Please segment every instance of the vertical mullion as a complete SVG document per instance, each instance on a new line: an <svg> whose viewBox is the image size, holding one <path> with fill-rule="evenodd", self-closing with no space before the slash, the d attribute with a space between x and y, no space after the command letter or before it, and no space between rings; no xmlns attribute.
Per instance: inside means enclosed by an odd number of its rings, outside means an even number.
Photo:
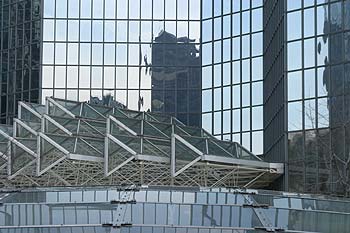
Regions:
<svg viewBox="0 0 350 233"><path fill-rule="evenodd" d="M128 82L129 84L129 30L130 18L129 20L130 14L129 15L130 7L130 1L127 1L127 21L126 26L127 24L127 29L126 34L127 32L126 50L127 54L126 59L126 93L126 105L128 108L129 87Z"/></svg>
<svg viewBox="0 0 350 233"><path fill-rule="evenodd" d="M115 58L114 75L114 88L113 92L114 94L114 98L117 102L117 70L118 70L117 63L117 44L118 46L117 36L118 32L117 31L118 20L116 20L117 18L117 9L118 1L115 1L114 17L115 27L115 39L114 43L115 47L114 48Z"/></svg>
<svg viewBox="0 0 350 233"><path fill-rule="evenodd" d="M242 94L243 89L242 80L243 80L242 73L242 53L243 55L242 46L242 31L243 33L242 26L242 18L243 20L242 13L242 1L240 1L240 9L239 13L240 21L240 33L239 37L240 43L240 56L239 60L240 64L239 63L240 69L240 82L239 86L240 90L240 107L239 105L240 113L240 142L242 145L243 139L243 133L242 135L243 127L243 107L242 105L243 101L242 102L243 92Z"/></svg>
<svg viewBox="0 0 350 233"><path fill-rule="evenodd" d="M102 76L101 85L102 91L101 89L102 96L102 100L105 93L105 85L104 87L105 81L104 83L105 77L105 29L106 31L105 26L106 21L105 12L105 1L103 1L102 4L102 13L103 31L103 35L102 42L103 40L102 47L102 65L101 69ZM91 73L92 75L92 72Z"/></svg>
<svg viewBox="0 0 350 233"><path fill-rule="evenodd" d="M84 1L82 0L78 0L79 4L78 15L78 26L79 30L78 35L78 60L77 79L78 83L77 90L77 100L80 101L80 67L81 69L80 60L80 56L81 44L82 44L80 40L81 24L81 1ZM90 55L91 57L91 54Z"/></svg>
<svg viewBox="0 0 350 233"><path fill-rule="evenodd" d="M252 0L250 0L249 13L249 31L250 35L249 36L250 54L249 61L249 74L250 72L249 82L250 94L249 92L250 98L250 108L249 106L250 113L249 111L250 117L249 138L250 142L250 151L253 151L253 139L252 134L253 126L252 128L253 116L253 103L252 99L253 95L252 90L253 92L252 85L252 58L253 54L252 50L253 46L252 39L252 18L253 13L252 8Z"/></svg>
<svg viewBox="0 0 350 233"><path fill-rule="evenodd" d="M56 11L56 1L58 0L55 0L54 11L54 30L53 47L54 48L53 55L53 65L54 69L53 70L53 74L52 95L55 96L55 92L56 88L55 89L56 69L56 30L57 26ZM30 30L31 32L31 36L30 41L32 41L32 30ZM33 23L32 21L31 23Z"/></svg>
<svg viewBox="0 0 350 233"><path fill-rule="evenodd" d="M65 98L68 99L68 76L67 78L68 74L68 47L69 43L68 36L69 31L68 30L68 12L69 14L68 10L69 2L71 0L67 0L66 5L67 3L66 8L67 8L66 13L66 21L65 19L66 23L66 56L65 61L66 59L65 76Z"/></svg>
<svg viewBox="0 0 350 233"><path fill-rule="evenodd" d="M221 16L220 14L221 22L221 36L220 40L221 46L220 51L221 49L221 65L220 63L221 73L220 75L221 79L221 111L220 109L221 115L221 120L220 118L221 124L221 130L220 128L221 134L221 140L222 140L224 136L223 135L224 130L223 129L224 125L223 118L224 113L223 109L224 109L223 105L224 101L223 90L223 61L224 63L223 54L223 41L224 43L223 36L224 38L223 33L223 0L221 0Z"/></svg>

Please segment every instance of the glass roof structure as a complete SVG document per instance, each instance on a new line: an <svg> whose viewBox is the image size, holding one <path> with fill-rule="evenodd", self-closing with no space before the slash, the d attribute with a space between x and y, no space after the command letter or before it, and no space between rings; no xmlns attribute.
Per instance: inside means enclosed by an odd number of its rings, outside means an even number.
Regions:
<svg viewBox="0 0 350 233"><path fill-rule="evenodd" d="M122 188L115 187L55 188L43 188L27 189L16 192L0 192L0 233L29 232L91 233L108 232L137 233L227 233L268 232L347 232L350 227L350 200L332 198L321 196L275 192L251 189L168 187L143 186L139 187L131 186Z"/></svg>
<svg viewBox="0 0 350 233"><path fill-rule="evenodd" d="M54 98L47 98L45 106L31 103L19 102L18 113L18 118L13 120L13 126L4 125L0 126L0 168L1 174L0 181L4 187L47 186L84 186L107 185L164 185L218 187L252 187L257 188L264 187L283 173L283 164L265 162L235 142L223 141L217 139L201 128L186 126L175 118L161 114L133 111L119 107L111 107L83 102L70 101Z"/></svg>

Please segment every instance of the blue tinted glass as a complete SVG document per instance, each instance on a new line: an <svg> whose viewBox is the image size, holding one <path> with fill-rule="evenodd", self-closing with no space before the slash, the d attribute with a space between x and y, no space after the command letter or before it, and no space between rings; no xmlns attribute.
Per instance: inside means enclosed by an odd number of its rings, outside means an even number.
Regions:
<svg viewBox="0 0 350 233"><path fill-rule="evenodd" d="M222 23L221 18L215 18L214 21L214 39L219 39L223 36L221 36L221 31Z"/></svg>
<svg viewBox="0 0 350 233"><path fill-rule="evenodd" d="M231 64L229 61L228 63L224 63L223 66L223 85L229 85L231 82Z"/></svg>
<svg viewBox="0 0 350 233"><path fill-rule="evenodd" d="M219 65L215 65L214 68L214 87L218 87L222 85L221 72L221 64L217 64Z"/></svg>
<svg viewBox="0 0 350 233"><path fill-rule="evenodd" d="M246 59L242 61L242 66L241 70L242 74L242 82L249 82L251 78L249 77L251 76L250 73L250 60L248 59Z"/></svg>
<svg viewBox="0 0 350 233"><path fill-rule="evenodd" d="M232 0L232 4L233 12L237 12L240 11L241 8L240 3L241 0Z"/></svg>
<svg viewBox="0 0 350 233"><path fill-rule="evenodd" d="M242 37L242 58L245 58L250 57L250 35L246 35Z"/></svg>
<svg viewBox="0 0 350 233"><path fill-rule="evenodd" d="M249 33L250 31L250 11L246 11L242 13L242 34Z"/></svg>
<svg viewBox="0 0 350 233"><path fill-rule="evenodd" d="M80 64L83 65L89 65L90 63L90 44L85 43L81 43L80 46Z"/></svg>
<svg viewBox="0 0 350 233"><path fill-rule="evenodd" d="M93 21L92 30L92 41L95 42L102 42L103 40L103 21L101 20L95 20Z"/></svg>
<svg viewBox="0 0 350 233"><path fill-rule="evenodd" d="M202 28L203 26L202 31L202 32L203 42L204 42L212 40L212 29L213 27L212 22L214 22L210 19L211 20L207 20L203 21Z"/></svg>
<svg viewBox="0 0 350 233"><path fill-rule="evenodd" d="M302 129L302 102L292 102L288 104L288 129L289 131L300 130Z"/></svg>
<svg viewBox="0 0 350 233"><path fill-rule="evenodd" d="M240 58L240 37L235 37L237 38L233 38L232 44L233 42L232 52L233 60L236 60Z"/></svg>
<svg viewBox="0 0 350 233"><path fill-rule="evenodd" d="M127 18L128 6L128 0L118 0L117 3L117 18L119 19L123 19Z"/></svg>
<svg viewBox="0 0 350 233"><path fill-rule="evenodd" d="M55 15L55 0L45 0L44 3L44 17L51 18L53 18Z"/></svg>
<svg viewBox="0 0 350 233"><path fill-rule="evenodd" d="M226 14L231 13L231 0L223 0L223 14Z"/></svg>
<svg viewBox="0 0 350 233"><path fill-rule="evenodd" d="M315 20L314 16L315 8L312 8L304 10L304 37L314 36L315 34Z"/></svg>
<svg viewBox="0 0 350 233"><path fill-rule="evenodd" d="M176 1L170 0L165 0L165 18L168 19L176 19Z"/></svg>
<svg viewBox="0 0 350 233"><path fill-rule="evenodd" d="M264 128L263 127L263 107L261 106L257 107L252 108L252 130L256 130Z"/></svg>
<svg viewBox="0 0 350 233"><path fill-rule="evenodd" d="M221 1L214 0L214 17L217 16L221 15L222 13L221 14L222 8Z"/></svg>
<svg viewBox="0 0 350 233"><path fill-rule="evenodd" d="M293 10L301 8L301 0L287 0L287 10Z"/></svg>
<svg viewBox="0 0 350 233"><path fill-rule="evenodd" d="M83 0L85 1L80 1L80 14L81 18L91 18L91 0Z"/></svg>
<svg viewBox="0 0 350 233"><path fill-rule="evenodd" d="M221 122L222 122L221 119L221 114L222 116L221 112L215 112L214 115L214 134L221 134L221 127L222 129Z"/></svg>
<svg viewBox="0 0 350 233"><path fill-rule="evenodd" d="M205 43L207 44L203 44L202 49L202 64L204 65L211 64L212 62L212 48L213 44L211 43Z"/></svg>
<svg viewBox="0 0 350 233"><path fill-rule="evenodd" d="M66 64L66 43L56 43L55 46L56 51L55 52L55 64L63 65Z"/></svg>
<svg viewBox="0 0 350 233"><path fill-rule="evenodd" d="M262 68L263 64L262 57L258 57L253 59L252 60L252 79L253 81L258 80L262 80L263 76L263 66Z"/></svg>
<svg viewBox="0 0 350 233"><path fill-rule="evenodd" d="M232 122L233 132L239 132L241 127L241 122L240 109L236 109L238 110L233 110L232 117ZM239 141L238 142L241 140L236 139L235 141Z"/></svg>
<svg viewBox="0 0 350 233"><path fill-rule="evenodd" d="M262 14L262 8L259 8L252 11L252 32L258 31L262 30L263 19Z"/></svg>
<svg viewBox="0 0 350 233"><path fill-rule="evenodd" d="M202 69L202 87L203 89L212 87L212 66L207 66Z"/></svg>
<svg viewBox="0 0 350 233"><path fill-rule="evenodd" d="M259 155L263 154L263 132L261 131L257 131L259 132L253 132L252 135L252 152L257 155Z"/></svg>
<svg viewBox="0 0 350 233"><path fill-rule="evenodd" d="M134 1L129 1L129 18L132 19L139 19L140 17L140 0L132 0Z"/></svg>
<svg viewBox="0 0 350 233"><path fill-rule="evenodd" d="M232 16L228 15L224 17L223 20L223 38L229 37L231 34L231 17Z"/></svg>
<svg viewBox="0 0 350 233"><path fill-rule="evenodd" d="M301 38L301 27L302 29L301 20L301 11L298 11L294 12L288 13L287 23L288 21L287 30L287 36L288 40L293 40Z"/></svg>
<svg viewBox="0 0 350 233"><path fill-rule="evenodd" d="M231 131L231 120L230 115L231 111L224 111L223 114L223 133L230 133ZM225 219L224 217L223 220Z"/></svg>
<svg viewBox="0 0 350 233"><path fill-rule="evenodd" d="M300 99L302 98L302 75L301 71L296 71L298 72L294 72L288 73L288 101Z"/></svg>
<svg viewBox="0 0 350 233"><path fill-rule="evenodd" d="M301 60L302 62L301 55L301 41L295 41L297 42L288 43L288 70L300 69L301 67Z"/></svg>
<svg viewBox="0 0 350 233"><path fill-rule="evenodd" d="M213 118L211 113L207 113L209 114L203 114L202 117L202 127L206 130L211 133L212 131L212 120ZM195 208L194 209L195 211Z"/></svg>
<svg viewBox="0 0 350 233"><path fill-rule="evenodd" d="M258 105L263 104L263 83L261 82L256 82L252 83L252 104L254 105Z"/></svg>
<svg viewBox="0 0 350 233"><path fill-rule="evenodd" d="M240 99L241 101L240 94L240 85L236 85L234 86L233 87L232 92L233 104L233 108L237 108L240 107Z"/></svg>
<svg viewBox="0 0 350 233"><path fill-rule="evenodd" d="M316 83L315 70L313 69L309 69L304 71L304 97L307 98L311 98L315 97L316 91Z"/></svg>
<svg viewBox="0 0 350 233"><path fill-rule="evenodd" d="M190 0L178 0L177 3L177 19L184 20L188 19L188 1Z"/></svg>
<svg viewBox="0 0 350 233"><path fill-rule="evenodd" d="M314 38L310 39L304 40L304 68L312 67L315 66L315 39Z"/></svg>
<svg viewBox="0 0 350 233"><path fill-rule="evenodd" d="M262 55L263 38L263 34L261 33L254 33L256 34L252 34L252 56L255 56Z"/></svg>
<svg viewBox="0 0 350 233"><path fill-rule="evenodd" d="M242 109L242 131L246 131L250 130L250 108L246 108ZM243 145L246 146L248 145Z"/></svg>
<svg viewBox="0 0 350 233"><path fill-rule="evenodd" d="M89 20L81 20L80 23L80 41L91 41L91 21Z"/></svg>
<svg viewBox="0 0 350 233"><path fill-rule="evenodd" d="M108 19L115 19L116 17L116 1L112 0L105 0L105 18Z"/></svg>
<svg viewBox="0 0 350 233"><path fill-rule="evenodd" d="M67 0L57 0L56 3L56 18L66 18L67 16Z"/></svg>
<svg viewBox="0 0 350 233"><path fill-rule="evenodd" d="M78 18L79 16L79 0L69 0L68 3L68 17L71 18Z"/></svg>
<svg viewBox="0 0 350 233"><path fill-rule="evenodd" d="M103 0L93 0L93 18L102 18L103 16Z"/></svg>
<svg viewBox="0 0 350 233"><path fill-rule="evenodd" d="M250 85L249 83L247 84L243 84L242 87L242 107L247 106L251 105L250 104Z"/></svg>
<svg viewBox="0 0 350 233"><path fill-rule="evenodd" d="M218 41L214 42L214 63L222 62L221 61L221 41Z"/></svg>
<svg viewBox="0 0 350 233"><path fill-rule="evenodd" d="M231 40L229 39L227 39L223 41L223 59L224 63L225 61L229 61L231 56Z"/></svg>
<svg viewBox="0 0 350 233"><path fill-rule="evenodd" d="M69 20L68 23L68 40L71 41L78 41L79 37L79 21L77 20Z"/></svg>
<svg viewBox="0 0 350 233"><path fill-rule="evenodd" d="M43 23L43 40L46 41L53 41L54 39L54 20L44 20Z"/></svg>
<svg viewBox="0 0 350 233"><path fill-rule="evenodd" d="M241 35L240 34L240 29L241 25L240 20L240 15L238 12L237 14L233 14L232 17L232 32L233 36Z"/></svg>
<svg viewBox="0 0 350 233"><path fill-rule="evenodd" d="M221 108L221 88L218 88L214 89L214 111L222 109Z"/></svg>
<svg viewBox="0 0 350 233"><path fill-rule="evenodd" d="M202 112L204 112L211 111L212 109L212 89L208 90L206 90L202 91L202 98L203 96L202 105Z"/></svg>
<svg viewBox="0 0 350 233"><path fill-rule="evenodd" d="M212 8L213 10L212 4L212 0L203 0L202 3L202 10L203 18L208 18L212 16Z"/></svg>
<svg viewBox="0 0 350 233"><path fill-rule="evenodd" d="M202 0L190 0L189 3L189 8L190 14L189 18L194 20L198 20L200 17L200 1Z"/></svg>
<svg viewBox="0 0 350 233"><path fill-rule="evenodd" d="M223 90L223 109L229 109L231 104L231 87L224 87Z"/></svg>

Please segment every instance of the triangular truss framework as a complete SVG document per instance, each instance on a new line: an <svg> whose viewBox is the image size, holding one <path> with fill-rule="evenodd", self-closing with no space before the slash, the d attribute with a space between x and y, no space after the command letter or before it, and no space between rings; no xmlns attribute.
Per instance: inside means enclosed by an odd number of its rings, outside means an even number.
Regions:
<svg viewBox="0 0 350 233"><path fill-rule="evenodd" d="M283 164L265 162L245 149L239 143L218 140L203 129L199 128L186 126L173 117L158 113L140 112L114 107L95 105L85 102L78 102L52 98L46 98L46 105L19 102L18 118L14 119L13 126L4 125L0 126L0 181L3 186L17 187L26 186L57 186L64 185L75 186L98 185L168 185L220 187L264 187L283 173Z"/></svg>

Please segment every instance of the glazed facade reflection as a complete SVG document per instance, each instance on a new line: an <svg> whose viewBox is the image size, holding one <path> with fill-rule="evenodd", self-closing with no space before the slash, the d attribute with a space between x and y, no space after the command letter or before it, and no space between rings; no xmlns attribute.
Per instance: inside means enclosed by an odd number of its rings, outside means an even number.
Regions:
<svg viewBox="0 0 350 233"><path fill-rule="evenodd" d="M202 117L203 127L208 131L219 138L226 140L230 140L237 141L256 154L263 154L263 52L262 48L263 42L263 0L257 0L250 1L242 0L224 1L208 0L203 0L202 5L202 99Z"/></svg>
<svg viewBox="0 0 350 233"><path fill-rule="evenodd" d="M5 0L0 2L0 80L1 84L0 93L0 122L3 124L8 123L12 123L12 119L17 113L16 105L19 100L34 102L38 102L39 82L40 46L40 38L41 34L40 25L40 0L34 0L21 1L13 0L13 1Z"/></svg>
<svg viewBox="0 0 350 233"><path fill-rule="evenodd" d="M200 16L200 0L184 0L175 1L161 0L137 0L133 1L121 0L89 0L85 1L73 0L67 1L43 0L43 7L42 87L41 98L44 102L46 96L52 96L80 101L89 100L90 96L102 98L102 96L111 95L119 102L134 110L167 112L180 118L185 124L200 125L200 109L192 107L201 105L201 99L199 95L201 74L199 58ZM173 39L160 42L165 34ZM184 99L175 96L186 96L188 101L181 101Z"/></svg>
<svg viewBox="0 0 350 233"><path fill-rule="evenodd" d="M288 121L288 141L289 187L291 191L333 193L341 195L350 193L348 166L350 133L349 129L350 109L350 56L350 1L334 1L329 3L325 1L318 1L314 4L307 1L302 4L298 1L287 1L287 41L287 51Z"/></svg>

